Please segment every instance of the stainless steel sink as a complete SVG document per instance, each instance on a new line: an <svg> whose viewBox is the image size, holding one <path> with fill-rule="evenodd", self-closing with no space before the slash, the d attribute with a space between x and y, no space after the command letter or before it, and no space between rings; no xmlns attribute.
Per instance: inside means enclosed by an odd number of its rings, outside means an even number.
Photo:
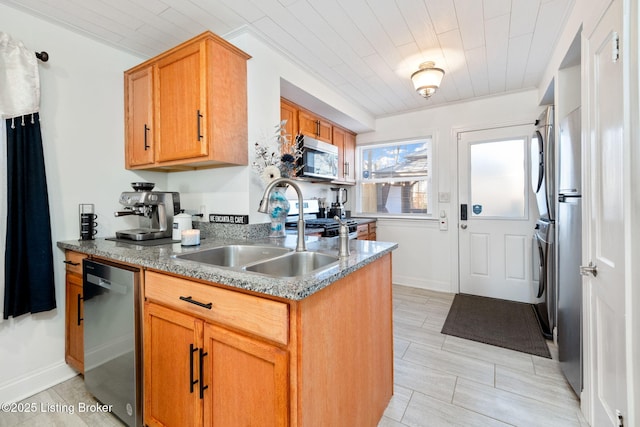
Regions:
<svg viewBox="0 0 640 427"><path fill-rule="evenodd" d="M276 277L294 277L318 271L322 269L331 267L338 262L338 257L316 252L293 252L286 255L254 264L246 266L244 270L269 275Z"/></svg>
<svg viewBox="0 0 640 427"><path fill-rule="evenodd" d="M279 247L247 245L227 245L195 252L176 255L175 258L193 261L216 266L227 267L237 267L276 257L292 251L292 249Z"/></svg>

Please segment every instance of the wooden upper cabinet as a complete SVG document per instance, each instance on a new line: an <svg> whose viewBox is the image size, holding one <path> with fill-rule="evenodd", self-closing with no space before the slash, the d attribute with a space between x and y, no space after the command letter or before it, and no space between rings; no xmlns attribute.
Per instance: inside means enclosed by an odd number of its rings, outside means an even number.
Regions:
<svg viewBox="0 0 640 427"><path fill-rule="evenodd" d="M345 165L345 161L343 148L345 143L346 133L343 129L335 126L332 130L332 141L333 145L338 147L338 180L344 180L344 173L346 172Z"/></svg>
<svg viewBox="0 0 640 427"><path fill-rule="evenodd" d="M345 129L335 126L333 128L333 144L339 148L338 173L338 181L347 183L351 183L355 182L355 134Z"/></svg>
<svg viewBox="0 0 640 427"><path fill-rule="evenodd" d="M184 170L229 165L246 165L248 161L246 62L250 56L208 31L180 45L125 72L126 138L126 168L131 169Z"/></svg>
<svg viewBox="0 0 640 427"><path fill-rule="evenodd" d="M287 120L286 130L292 137L300 133L332 144L338 147L339 151L338 178L332 182L347 184L351 184L355 183L356 176L355 163L356 139L356 134L313 113L308 111L281 97L281 120Z"/></svg>
<svg viewBox="0 0 640 427"><path fill-rule="evenodd" d="M356 169L356 134L346 130L342 153L343 179L347 182L351 182L355 183L356 179L355 173Z"/></svg>
<svg viewBox="0 0 640 427"><path fill-rule="evenodd" d="M157 120L157 152L156 161L161 162L199 158L208 154L207 129L204 118L208 116L206 99L207 89L206 65L202 63L205 59L201 50L205 49L204 41L188 45L157 61L155 77L155 116Z"/></svg>
<svg viewBox="0 0 640 427"><path fill-rule="evenodd" d="M298 110L296 106L290 103L283 99L281 99L281 120L286 120L285 129L288 135L293 139L294 139L298 132Z"/></svg>
<svg viewBox="0 0 640 427"><path fill-rule="evenodd" d="M300 133L325 142L332 143L332 123L305 110L299 110L298 117L298 121Z"/></svg>
<svg viewBox="0 0 640 427"><path fill-rule="evenodd" d="M149 66L125 75L126 110L126 150L125 161L128 169L138 166L151 165L154 161L154 148L153 103L153 67Z"/></svg>

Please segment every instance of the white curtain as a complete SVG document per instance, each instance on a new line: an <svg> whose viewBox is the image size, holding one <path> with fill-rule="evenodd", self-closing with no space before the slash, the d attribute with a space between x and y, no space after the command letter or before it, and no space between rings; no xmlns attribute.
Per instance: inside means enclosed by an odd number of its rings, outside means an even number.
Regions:
<svg viewBox="0 0 640 427"><path fill-rule="evenodd" d="M40 95L40 84L38 64L35 52L26 48L22 42L13 39L6 33L0 31L0 94L0 117L5 118L19 117L39 111Z"/></svg>

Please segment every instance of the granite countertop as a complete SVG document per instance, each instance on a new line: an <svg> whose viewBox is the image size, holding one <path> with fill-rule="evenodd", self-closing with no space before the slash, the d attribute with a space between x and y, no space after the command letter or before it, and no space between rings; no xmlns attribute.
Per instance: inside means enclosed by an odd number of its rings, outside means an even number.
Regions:
<svg viewBox="0 0 640 427"><path fill-rule="evenodd" d="M350 256L342 259L333 267L311 274L295 277L275 277L244 271L238 268L229 268L217 267L173 257L173 255L199 251L218 246L232 244L247 244L279 246L295 249L296 235L288 235L284 238L240 239L220 239L212 238L202 239L201 245L193 247L184 247L179 243L171 243L154 246L145 246L108 240L103 238L87 241L70 240L57 242L59 248L140 266L144 268L212 282L289 300L301 300L349 274L378 259L397 248L397 243L359 240L350 240ZM339 243L337 238L320 238L308 236L307 241L307 250L320 252L337 256Z"/></svg>
<svg viewBox="0 0 640 427"><path fill-rule="evenodd" d="M363 224L367 223L376 222L377 220L377 218L364 217L352 217L349 219L355 220L359 223L357 224Z"/></svg>

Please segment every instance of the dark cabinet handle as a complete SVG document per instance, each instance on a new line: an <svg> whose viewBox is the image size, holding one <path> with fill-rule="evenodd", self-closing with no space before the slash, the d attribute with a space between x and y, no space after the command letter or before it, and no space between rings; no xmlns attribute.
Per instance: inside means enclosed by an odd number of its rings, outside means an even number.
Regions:
<svg viewBox="0 0 640 427"><path fill-rule="evenodd" d="M189 356L190 360L190 376L189 380L190 384L190 393L194 393L194 385L198 383L198 382L197 378L196 380L193 379L194 375L194 353L199 350L192 344L190 344L190 352Z"/></svg>
<svg viewBox="0 0 640 427"><path fill-rule="evenodd" d="M68 261L70 260L67 260L63 261L63 263L74 266L77 266L81 264L77 262Z"/></svg>
<svg viewBox="0 0 640 427"><path fill-rule="evenodd" d="M184 296L180 296L179 299L190 303L207 309L212 309L212 304L211 302L207 303L203 303L192 299L191 295L186 297Z"/></svg>
<svg viewBox="0 0 640 427"><path fill-rule="evenodd" d="M320 137L320 120L317 120L316 123L316 136Z"/></svg>
<svg viewBox="0 0 640 427"><path fill-rule="evenodd" d="M208 385L204 385L204 357L208 355L209 354L202 351L204 350L200 349L199 350L199 369L200 385L199 383L200 389L200 399L204 399L204 392L208 387Z"/></svg>
<svg viewBox="0 0 640 427"><path fill-rule="evenodd" d="M150 147L148 144L148 138L147 136L150 129L145 123L144 128L144 150L147 151Z"/></svg>
<svg viewBox="0 0 640 427"><path fill-rule="evenodd" d="M82 316L81 318L81 313L82 303L81 303L83 299L81 294L77 294L77 326L80 326L82 321L84 320Z"/></svg>
<svg viewBox="0 0 640 427"><path fill-rule="evenodd" d="M203 116L200 112L200 110L197 110L197 129L198 141L201 141L203 137L201 133L201 119Z"/></svg>

